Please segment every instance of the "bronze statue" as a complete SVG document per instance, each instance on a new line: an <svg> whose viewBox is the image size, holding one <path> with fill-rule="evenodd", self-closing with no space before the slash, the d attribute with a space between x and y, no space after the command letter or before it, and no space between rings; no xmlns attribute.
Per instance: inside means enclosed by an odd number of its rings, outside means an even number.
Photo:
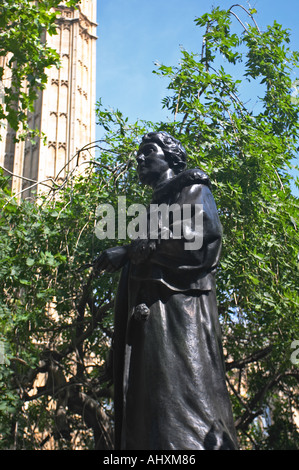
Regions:
<svg viewBox="0 0 299 470"><path fill-rule="evenodd" d="M163 226L159 225L159 235L152 237L150 230L145 238L132 241L130 245L108 249L96 260L96 269L112 271L122 268L115 308L115 333L113 346L115 402L115 448L129 450L195 450L238 449L229 396L226 388L220 324L218 317L215 288L215 273L221 250L222 231L208 176L200 169L186 170L186 153L180 142L165 132L145 134L137 154L137 172L141 182L153 188L152 200L148 212L150 217L152 207L163 204L170 207L174 204L182 209L187 206L191 207L189 220L180 219L180 237L174 235L174 220L169 217L168 237L161 237ZM201 241L197 249L186 249L186 233L190 242L190 234ZM201 209L201 228L195 219L197 208Z"/></svg>

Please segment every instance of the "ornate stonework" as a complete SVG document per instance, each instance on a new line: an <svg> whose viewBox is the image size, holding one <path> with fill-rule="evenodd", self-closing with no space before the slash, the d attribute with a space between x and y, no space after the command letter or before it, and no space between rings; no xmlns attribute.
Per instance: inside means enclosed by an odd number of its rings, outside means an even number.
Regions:
<svg viewBox="0 0 299 470"><path fill-rule="evenodd" d="M40 94L35 107L35 113L31 114L28 119L31 127L38 129L47 136L46 143L40 138L34 146L29 142L22 142L15 144L13 140L14 134L11 129L1 130L2 138L0 145L0 164L16 175L24 176L27 180L14 176L12 180L12 189L16 194L33 184L29 180L44 181L48 178L54 178L59 172L61 179L76 163L76 159L72 159L78 150L89 143L95 141L95 101L96 49L96 0L82 0L78 10L71 9L61 4L57 21L59 34L47 37L47 43L58 51L61 59L61 68L52 67L48 73L48 81L46 89ZM30 196L31 189L22 193L23 198ZM36 191L37 187L31 188Z"/></svg>

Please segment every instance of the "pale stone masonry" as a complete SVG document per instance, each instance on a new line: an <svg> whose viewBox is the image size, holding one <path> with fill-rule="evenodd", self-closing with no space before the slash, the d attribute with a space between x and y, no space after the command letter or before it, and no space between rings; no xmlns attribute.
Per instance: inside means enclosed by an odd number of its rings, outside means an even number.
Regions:
<svg viewBox="0 0 299 470"><path fill-rule="evenodd" d="M77 162L73 157L77 151L89 143L95 141L95 109L96 47L96 0L81 0L79 9L71 9L61 4L57 21L58 27L58 34L46 38L48 45L56 49L60 56L62 68L51 67L48 72L48 82L45 90L39 94L35 107L35 112L27 117L31 128L37 128L48 137L45 144L42 138L37 140L33 146L29 141L14 143L15 132L6 126L0 128L1 137L0 146L0 165L15 175L12 179L12 189L16 195L36 182L42 182L55 177L59 174L60 182L65 176L67 171L72 169ZM22 192L22 197L29 197L32 191L42 190L44 186L40 185ZM6 68L3 80L6 84L9 79L9 70ZM0 66L4 66L9 57L0 57ZM83 154L81 158L88 157ZM18 178L21 176L27 179Z"/></svg>

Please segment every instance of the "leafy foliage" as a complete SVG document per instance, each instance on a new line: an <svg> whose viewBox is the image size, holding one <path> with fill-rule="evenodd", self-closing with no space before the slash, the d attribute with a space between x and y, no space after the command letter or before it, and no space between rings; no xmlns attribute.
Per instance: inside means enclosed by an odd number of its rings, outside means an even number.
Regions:
<svg viewBox="0 0 299 470"><path fill-rule="evenodd" d="M46 44L46 33L50 35L57 34L55 21L58 12L57 7L62 2L58 0L44 1L24 0L13 1L5 0L0 3L0 56L7 57L7 65L10 71L10 80L2 81L4 74L4 67L0 67L0 81L3 103L0 102L0 121L7 120L10 126L16 131L23 127L22 138L24 138L29 130L27 122L27 111L34 111L34 103L38 95L38 91L45 87L47 80L46 69L52 66L60 67L60 59L58 53ZM68 0L65 5L75 7L79 2L75 0Z"/></svg>
<svg viewBox="0 0 299 470"><path fill-rule="evenodd" d="M94 291L99 281L93 280L88 267L95 256L106 244L95 237L94 232L96 207L101 197L97 188L108 186L103 180L105 174L102 170L101 176L92 172L90 176L79 178L74 185L67 186L58 198L41 197L38 205L25 201L18 205L2 191L2 208L0 249L3 262L1 269L1 294L0 317L2 337L7 347L5 358L10 362L2 371L11 371L10 380L1 381L4 393L13 395L17 405L9 409L9 420L18 415L18 433L26 441L17 443L17 447L36 448L43 442L40 434L35 442L32 433L35 426L41 432L48 431L48 438L64 438L66 442L60 445L67 446L72 430L78 429L78 418L69 421L64 415L66 405L75 414L84 415L85 423L94 430L94 438L104 442L99 447L111 444L111 430L101 431L97 416L104 413L96 399L100 392L101 400L110 402L111 392L103 386L99 377L103 376L103 384L107 383L103 362L111 341L111 312L114 283L110 276L103 276L98 289ZM3 403L3 417L8 415L8 398ZM48 412L52 417L53 429L49 428L46 417ZM7 431L6 421L1 419L2 432ZM81 421L82 439L86 434L86 427ZM50 410L45 414L42 410L51 402ZM7 441L2 441L4 446L13 439L10 433ZM103 420L110 419L105 414Z"/></svg>
<svg viewBox="0 0 299 470"><path fill-rule="evenodd" d="M92 276L91 261L101 250L117 242L97 239L94 234L96 206L102 202L111 202L117 209L117 197L125 194L128 204L149 200L150 192L138 184L132 162L139 139L148 130L165 129L181 140L189 155L189 167L201 166L210 176L224 231L223 252L217 278L217 293L225 347L228 386L231 394L241 449L299 449L299 439L294 412L298 407L299 366L291 361L292 345L299 337L298 293L298 201L290 189L290 168L298 149L298 102L292 98L292 75L298 63L298 54L289 51L289 34L277 22L262 33L255 22L254 11L235 6L229 10L214 9L195 21L203 32L202 49L197 53L182 50L181 63L175 67L162 65L154 72L169 78L169 94L162 102L174 115L173 122L160 123L142 122L130 124L120 111L107 111L98 103L98 120L106 131L105 141L98 143L100 154L92 167L81 177L69 179L60 187L41 197L37 205L24 201L17 206L6 187L6 178L2 177L1 204L2 209L0 247L2 262L0 269L0 310L1 338L6 347L5 362L0 368L1 403L0 407L1 447L42 448L50 438L55 448L111 448L112 388L108 361L104 362L112 337L112 302L119 275L102 274L97 278ZM236 7L248 16L249 25L238 18ZM248 98L248 86L252 89L251 96L258 97L254 102Z"/></svg>

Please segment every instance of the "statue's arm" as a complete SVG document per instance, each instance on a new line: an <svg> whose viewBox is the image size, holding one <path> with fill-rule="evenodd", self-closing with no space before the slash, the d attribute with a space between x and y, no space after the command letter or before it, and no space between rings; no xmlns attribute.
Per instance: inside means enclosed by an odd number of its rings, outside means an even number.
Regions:
<svg viewBox="0 0 299 470"><path fill-rule="evenodd" d="M214 199L209 189L204 185L196 184L184 189L181 193L179 201L179 205L188 204L194 206L200 204L203 212L202 223L202 227L197 227L195 223L190 223L188 240L183 236L179 239L174 239L170 237L166 240L137 239L126 245L113 247L103 251L100 255L94 262L94 268L96 272L106 271L112 273L122 268L129 260L136 264L140 264L150 258L153 263L164 265L170 267L183 265L192 267L193 266L201 267L207 269L218 263L218 255L221 247L222 229L219 219ZM185 249L192 241L192 230L195 237L202 238L199 249ZM185 220L181 220L181 225L186 227L189 222Z"/></svg>
<svg viewBox="0 0 299 470"><path fill-rule="evenodd" d="M184 204L190 204L193 208L197 205L196 210L201 211L201 217L198 221L194 216L194 210L192 220L181 220L182 236L178 239L171 238L164 240L158 241L156 250L151 257L153 263L170 267L186 266L186 268L194 266L204 269L209 269L212 265L217 264L220 253L222 236L222 228L219 219L215 202L211 192L207 186L200 184L196 184L185 188L181 193L178 202L182 208ZM188 239L183 235L188 233ZM194 240L198 242L193 243Z"/></svg>

